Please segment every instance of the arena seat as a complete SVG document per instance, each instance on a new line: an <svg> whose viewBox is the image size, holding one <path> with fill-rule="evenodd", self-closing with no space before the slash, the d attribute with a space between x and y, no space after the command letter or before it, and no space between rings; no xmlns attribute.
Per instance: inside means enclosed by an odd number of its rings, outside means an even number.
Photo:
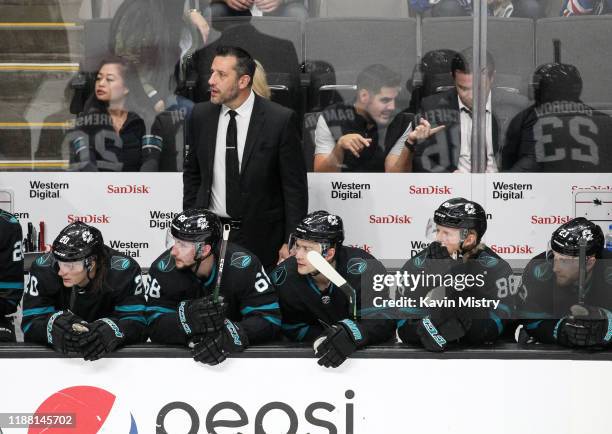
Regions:
<svg viewBox="0 0 612 434"><path fill-rule="evenodd" d="M368 65L380 63L401 74L404 80L411 74L416 62L416 20L409 18L403 19L319 18L306 21L305 31L305 55L307 71L313 74L311 81L317 88L313 90L316 101L325 101L318 105L323 107L334 100L321 98L320 92L344 92L341 99L348 100L352 94L358 73ZM329 70L316 76L316 65L327 64Z"/></svg>
<svg viewBox="0 0 612 434"><path fill-rule="evenodd" d="M581 17L565 17L549 18L538 20L536 24L536 65L552 62L554 58L553 41L557 38L561 43L561 62L575 65L580 72L583 80L582 100L587 104L612 102L612 63L610 59L610 44L612 40L612 16L583 16Z"/></svg>

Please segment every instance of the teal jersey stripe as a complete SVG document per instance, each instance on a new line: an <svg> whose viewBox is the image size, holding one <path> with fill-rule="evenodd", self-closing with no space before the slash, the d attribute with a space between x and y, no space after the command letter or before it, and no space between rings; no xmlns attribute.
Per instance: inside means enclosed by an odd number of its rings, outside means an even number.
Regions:
<svg viewBox="0 0 612 434"><path fill-rule="evenodd" d="M24 334L28 332L27 331L31 328L32 324L32 322L30 322L24 325L22 323L22 330Z"/></svg>
<svg viewBox="0 0 612 434"><path fill-rule="evenodd" d="M18 282L0 282L0 289L23 289L24 287L24 283L25 282L22 281Z"/></svg>
<svg viewBox="0 0 612 434"><path fill-rule="evenodd" d="M55 308L50 306L49 307L45 307L28 309L23 311L23 317L26 317L35 315L39 315L49 313L53 313L55 312Z"/></svg>
<svg viewBox="0 0 612 434"><path fill-rule="evenodd" d="M242 309L241 312L244 316L245 315L251 312L261 310L275 310L280 308L278 302L275 302L270 304L252 307L248 306Z"/></svg>
<svg viewBox="0 0 612 434"><path fill-rule="evenodd" d="M120 305L122 306L117 306L116 305L115 310L119 312L134 312L145 311L146 307L143 305Z"/></svg>
<svg viewBox="0 0 612 434"><path fill-rule="evenodd" d="M307 334L310 327L311 326L305 326L299 333L297 337L298 342L299 341L303 341L303 340Z"/></svg>
<svg viewBox="0 0 612 434"><path fill-rule="evenodd" d="M267 315L266 314L263 318L279 327L281 327L281 321L279 317L275 317Z"/></svg>
<svg viewBox="0 0 612 434"><path fill-rule="evenodd" d="M147 323L146 319L142 316L127 316L125 317L119 318L119 321L126 320L132 320L143 323L143 324L147 324Z"/></svg>
<svg viewBox="0 0 612 434"><path fill-rule="evenodd" d="M144 309L148 312L152 312L171 313L175 313L176 311L175 309L171 309L159 306L148 306Z"/></svg>

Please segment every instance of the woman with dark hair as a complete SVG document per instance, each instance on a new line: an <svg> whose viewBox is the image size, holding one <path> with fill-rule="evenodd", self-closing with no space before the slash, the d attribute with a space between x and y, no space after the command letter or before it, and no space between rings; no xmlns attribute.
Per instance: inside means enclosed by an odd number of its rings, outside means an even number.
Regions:
<svg viewBox="0 0 612 434"><path fill-rule="evenodd" d="M83 112L77 117L74 129L68 133L67 138L70 145L70 160L71 170L82 171L140 171L144 160L150 157L151 150L142 146L142 139L146 132L145 122L135 111L138 107L143 107L142 102L146 100L142 87L130 66L124 59L118 57L104 60L96 74L94 91L85 104Z"/></svg>

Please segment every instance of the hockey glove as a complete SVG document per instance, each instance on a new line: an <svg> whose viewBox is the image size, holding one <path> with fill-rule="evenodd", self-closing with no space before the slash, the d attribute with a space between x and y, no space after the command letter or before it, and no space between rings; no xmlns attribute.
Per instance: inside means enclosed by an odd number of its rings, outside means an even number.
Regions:
<svg viewBox="0 0 612 434"><path fill-rule="evenodd" d="M16 342L16 339L13 326L9 318L4 317L0 316L0 342Z"/></svg>
<svg viewBox="0 0 612 434"><path fill-rule="evenodd" d="M315 355L318 359L318 364L327 368L331 367L336 368L340 366L348 357L359 348L365 345L365 335L354 321L346 319L337 323L326 329L322 336L316 339L313 346Z"/></svg>
<svg viewBox="0 0 612 434"><path fill-rule="evenodd" d="M219 296L219 302L214 302L212 295L206 297L190 300L182 301L179 305L178 312L180 321L184 331L188 337L198 336L202 337L217 335L223 326L225 318L226 305Z"/></svg>
<svg viewBox="0 0 612 434"><path fill-rule="evenodd" d="M125 338L123 334L115 322L107 318L102 318L86 325L88 331L79 336L78 343L85 360L90 361L98 360L105 355L114 351L117 347L121 345Z"/></svg>
<svg viewBox="0 0 612 434"><path fill-rule="evenodd" d="M429 317L425 317L418 322L416 331L422 344L426 350L434 352L441 352L447 349L448 344L459 339L465 335L469 326L466 322L454 317L441 320L437 320Z"/></svg>
<svg viewBox="0 0 612 434"><path fill-rule="evenodd" d="M429 251L427 256L432 259L452 259L448 252L447 248L437 241L433 241L429 246Z"/></svg>
<svg viewBox="0 0 612 434"><path fill-rule="evenodd" d="M572 316L566 318L563 324L565 334L570 345L580 347L601 346L609 344L612 337L612 312L605 309L593 306L581 305L575 305L571 307Z"/></svg>
<svg viewBox="0 0 612 434"><path fill-rule="evenodd" d="M56 350L63 354L70 354L74 355L80 353L80 349L78 345L78 336L75 332L73 326L87 324L84 320L69 311L58 311L51 315L47 323L47 342Z"/></svg>
<svg viewBox="0 0 612 434"><path fill-rule="evenodd" d="M226 319L222 328L216 336L212 337L196 338L192 350L194 360L203 363L213 366L222 362L227 358L227 354L242 352L249 345L248 337L238 324Z"/></svg>

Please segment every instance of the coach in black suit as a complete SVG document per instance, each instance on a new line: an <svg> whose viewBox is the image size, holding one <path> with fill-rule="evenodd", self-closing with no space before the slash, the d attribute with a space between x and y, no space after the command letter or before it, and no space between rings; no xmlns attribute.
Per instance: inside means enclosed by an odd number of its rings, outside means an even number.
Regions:
<svg viewBox="0 0 612 434"><path fill-rule="evenodd" d="M189 131L190 150L185 162L183 208L205 207L218 214L224 223L230 223L232 227L230 239L247 248L257 255L267 269L288 255L287 242L289 235L307 211L307 189L306 170L300 146L296 114L291 110L257 96L250 90L256 63L246 51L236 47L219 46L213 61L209 83L211 92L210 102L196 104L193 110Z"/></svg>

